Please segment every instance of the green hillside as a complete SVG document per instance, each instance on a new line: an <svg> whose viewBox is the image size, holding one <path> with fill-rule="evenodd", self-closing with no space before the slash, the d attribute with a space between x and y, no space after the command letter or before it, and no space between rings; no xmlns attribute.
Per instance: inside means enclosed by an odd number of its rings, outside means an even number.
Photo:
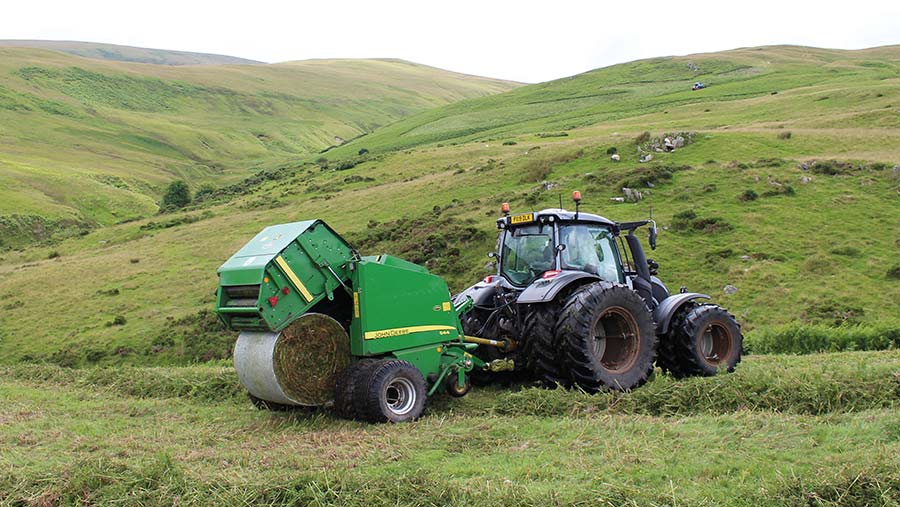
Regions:
<svg viewBox="0 0 900 507"><path fill-rule="evenodd" d="M286 165L413 113L454 101L509 90L513 83L458 74L398 60L323 60L264 65L167 66L90 60L40 49L0 48L0 240L14 247L61 232L82 230L155 214L163 186L173 179L186 179L195 190L204 184L223 184L248 176L261 165Z"/></svg>
<svg viewBox="0 0 900 507"><path fill-rule="evenodd" d="M221 332L211 313L216 267L264 225L317 217L327 220L365 252L390 252L427 265L458 290L485 275L499 202L510 201L514 211L554 206L574 188L585 193L585 208L619 220L641 219L652 213L663 228L654 258L662 264L661 277L675 290L681 285L709 294L737 315L748 334L748 345L762 351L880 347L900 325L900 168L900 129L890 123L900 116L899 47L849 52L777 47L638 62L431 110L386 127L326 154L330 161L299 155L289 165L278 157L261 158L257 176L218 188L184 212L106 227L58 244L3 253L0 262L0 362L45 359L64 364L115 363L174 364L227 357L234 337ZM502 110L519 111L485 132L461 134L451 127L434 137L411 137L397 132L428 124L466 124L465 109L484 119ZM672 153L656 153L652 162L638 163L636 137L646 130L653 136L682 131L692 142ZM630 106L606 98L578 112L560 98L575 94L583 81L582 95L598 94L616 83ZM614 202L626 186L642 191L644 199L637 204ZM51 311L62 301L75 301L85 311ZM721 74L686 72L688 62L703 68L723 69ZM690 84L699 79L709 83L709 89L691 93ZM623 161L611 162L607 150L617 146ZM559 103L557 116L540 108ZM733 285L738 292L725 295L724 286Z"/></svg>
<svg viewBox="0 0 900 507"><path fill-rule="evenodd" d="M517 89L511 93L456 103L424 112L394 124L359 142L373 149L386 150L440 143L462 142L523 134L576 129L603 125L617 129L654 127L669 128L719 129L756 127L825 128L869 127L898 128L900 124L891 96L896 90L896 80L900 66L900 45L856 51L842 51L793 46L772 46L740 49L725 52L650 59L617 65L558 80ZM697 80L710 86L696 93L690 87ZM354 146L348 145L334 154L350 153ZM708 111L709 103L717 107Z"/></svg>
<svg viewBox="0 0 900 507"><path fill-rule="evenodd" d="M0 40L0 46L36 48L57 51L87 58L162 65L213 65L236 64L258 64L262 62L247 59L224 55L157 49L79 41L16 40Z"/></svg>

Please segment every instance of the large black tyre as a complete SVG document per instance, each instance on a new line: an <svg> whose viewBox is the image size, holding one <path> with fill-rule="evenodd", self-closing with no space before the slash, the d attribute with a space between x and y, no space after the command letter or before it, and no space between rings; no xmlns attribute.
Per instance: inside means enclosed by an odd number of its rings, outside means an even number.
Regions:
<svg viewBox="0 0 900 507"><path fill-rule="evenodd" d="M556 324L559 313L559 305L555 303L547 303L533 306L524 318L521 335L525 344L528 368L534 377L548 387L552 388L557 386L570 387L571 381L565 363L565 357L556 333Z"/></svg>
<svg viewBox="0 0 900 507"><path fill-rule="evenodd" d="M605 388L616 390L628 390L641 386L652 375L656 349L655 326L650 311L639 294L625 286L598 282L585 286L574 292L566 299L557 324L557 333L565 352L570 375L575 384L584 390L593 393Z"/></svg>
<svg viewBox="0 0 900 507"><path fill-rule="evenodd" d="M369 374L357 379L354 395L357 418L372 422L389 422L394 423L412 421L418 419L424 411L426 399L426 383L420 371L408 362L395 359L382 359L372 365Z"/></svg>
<svg viewBox="0 0 900 507"><path fill-rule="evenodd" d="M739 324L729 312L716 305L692 305L686 306L676 314L669 331L662 341L658 363L661 368L677 378L692 376L711 376L721 371L733 372L741 359L743 339Z"/></svg>
<svg viewBox="0 0 900 507"><path fill-rule="evenodd" d="M357 393L358 386L362 385L363 379L369 376L374 365L378 363L377 359L369 358L365 358L351 364L340 376L335 386L334 404L333 407L336 413L340 416L347 419L357 419L361 417L357 412L356 405L356 400L359 396Z"/></svg>

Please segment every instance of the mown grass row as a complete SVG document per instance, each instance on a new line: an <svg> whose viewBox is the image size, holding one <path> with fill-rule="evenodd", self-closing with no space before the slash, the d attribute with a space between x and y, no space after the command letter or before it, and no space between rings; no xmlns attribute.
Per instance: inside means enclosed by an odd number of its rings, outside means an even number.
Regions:
<svg viewBox="0 0 900 507"><path fill-rule="evenodd" d="M434 412L459 411L469 415L479 414L561 416L585 416L596 413L663 415L684 415L752 410L802 414L821 414L900 406L900 352L886 351L794 356L753 356L744 361L735 373L706 378L675 379L659 373L650 383L629 393L605 392L593 395L578 391L551 390L521 385L501 386L477 389L462 401L435 398L431 405ZM231 367L140 368L136 367L68 369L50 365L17 365L0 368L3 377L22 381L73 386L94 390L104 390L128 396L151 398L182 398L207 402L225 402L245 399L245 393Z"/></svg>
<svg viewBox="0 0 900 507"><path fill-rule="evenodd" d="M808 354L822 352L828 352L900 349L900 325L883 324L874 326L843 326L839 327L816 325L798 325L764 328L752 332L745 341L745 347L754 353L763 354Z"/></svg>
<svg viewBox="0 0 900 507"><path fill-rule="evenodd" d="M301 505L363 507L390 505L423 506L492 506L541 507L559 505L624 506L649 505L713 505L713 501L689 501L676 495L674 483L671 492L599 481L584 489L561 489L553 491L528 485L496 481L486 481L477 487L453 484L444 477L430 475L423 471L405 471L388 480L367 480L357 474L346 474L339 470L319 472L298 470L293 478L280 483L236 482L224 478L199 481L190 478L184 466L165 453L160 453L139 465L130 465L102 459L87 459L74 463L63 477L48 478L49 487L37 489L21 481L11 472L0 473L0 502L16 505L100 505L111 504L151 506L190 505L231 505L250 506ZM840 506L887 506L900 504L900 472L883 467L848 467L830 471L815 478L786 476L772 485L774 489L758 488L755 497L733 498L733 505Z"/></svg>

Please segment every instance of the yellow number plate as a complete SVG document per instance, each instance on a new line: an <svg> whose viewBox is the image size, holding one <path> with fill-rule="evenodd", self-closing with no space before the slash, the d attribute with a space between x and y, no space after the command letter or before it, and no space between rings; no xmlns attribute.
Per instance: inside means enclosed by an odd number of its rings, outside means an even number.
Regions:
<svg viewBox="0 0 900 507"><path fill-rule="evenodd" d="M514 224L526 223L534 221L534 218L532 213L517 215L511 217L511 223Z"/></svg>

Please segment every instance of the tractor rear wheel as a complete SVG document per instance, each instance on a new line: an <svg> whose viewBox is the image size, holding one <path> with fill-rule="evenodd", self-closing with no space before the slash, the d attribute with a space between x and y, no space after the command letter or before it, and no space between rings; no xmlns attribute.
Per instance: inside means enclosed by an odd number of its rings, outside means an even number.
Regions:
<svg viewBox="0 0 900 507"><path fill-rule="evenodd" d="M740 326L734 317L724 309L715 305L690 305L681 310L676 316L667 335L663 339L666 343L661 349L662 354L659 361L660 368L678 378L693 376L712 376L722 370L732 372L741 359L743 338L741 333Z"/></svg>
<svg viewBox="0 0 900 507"><path fill-rule="evenodd" d="M567 298L557 324L557 333L565 351L568 367L574 383L586 391L593 393L603 388L618 390L629 390L644 384L653 372L656 343L655 328L650 311L639 294L625 286L598 282L581 287Z"/></svg>
<svg viewBox="0 0 900 507"><path fill-rule="evenodd" d="M370 422L405 422L418 419L424 411L426 399L426 384L421 372L409 362L395 359L381 359L371 366L367 375L358 378L354 393L357 416Z"/></svg>
<svg viewBox="0 0 900 507"><path fill-rule="evenodd" d="M559 305L555 303L536 305L524 318L521 336L524 338L528 367L532 374L547 387L552 388L558 386L569 387L572 383L566 371L564 354L561 349L556 332L556 323L559 312Z"/></svg>

